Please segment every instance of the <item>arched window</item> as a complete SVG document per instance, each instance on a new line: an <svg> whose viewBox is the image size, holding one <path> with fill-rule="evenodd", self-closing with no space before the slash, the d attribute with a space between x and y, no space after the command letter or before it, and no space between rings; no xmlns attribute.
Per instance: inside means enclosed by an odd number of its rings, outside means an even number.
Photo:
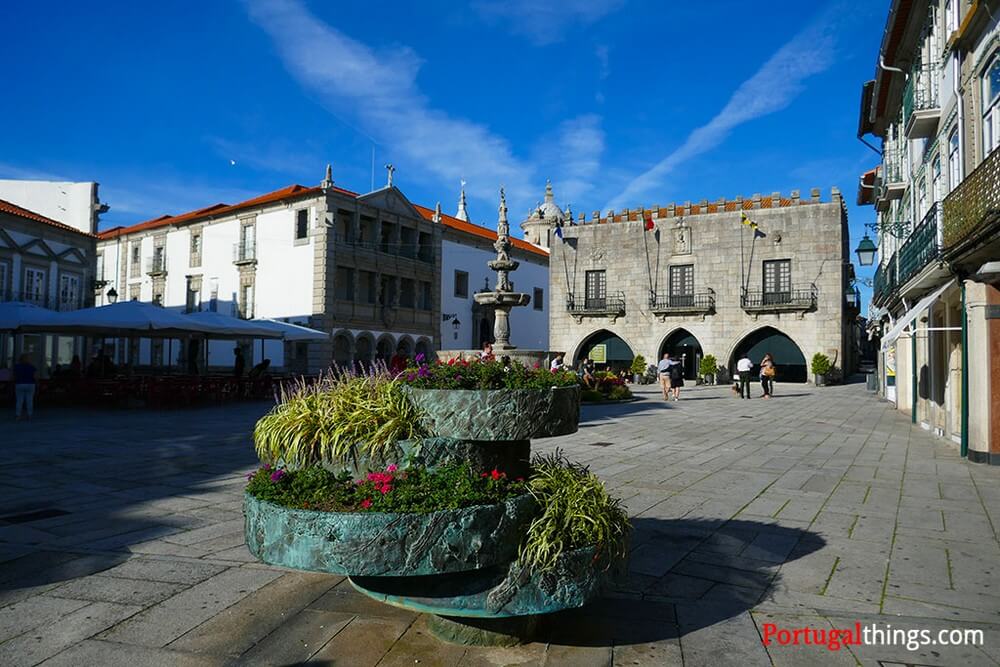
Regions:
<svg viewBox="0 0 1000 667"><path fill-rule="evenodd" d="M983 96L983 135L984 157L993 151L1000 143L1000 91L1000 51L994 54L983 76L982 84Z"/></svg>

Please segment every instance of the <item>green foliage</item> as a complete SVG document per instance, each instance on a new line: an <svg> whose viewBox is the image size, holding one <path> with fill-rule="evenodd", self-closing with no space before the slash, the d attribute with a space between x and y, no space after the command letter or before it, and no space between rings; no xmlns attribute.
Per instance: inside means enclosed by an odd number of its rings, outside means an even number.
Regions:
<svg viewBox="0 0 1000 667"><path fill-rule="evenodd" d="M343 464L364 455L378 459L391 450L397 440L413 438L420 435L417 410L404 394L400 381L393 379L383 371L364 375L345 373L332 374L321 378L313 384L300 383L283 392L277 405L257 422L254 432L256 450L262 462L300 467L322 464Z"/></svg>
<svg viewBox="0 0 1000 667"><path fill-rule="evenodd" d="M716 375L718 368L717 360L712 354L703 356L699 364L699 372L701 376L710 375Z"/></svg>
<svg viewBox="0 0 1000 667"><path fill-rule="evenodd" d="M829 357L821 353L815 353L811 360L811 372L815 375L827 375L830 371L832 367Z"/></svg>
<svg viewBox="0 0 1000 667"><path fill-rule="evenodd" d="M632 393L625 384L611 388L607 395L607 400L627 400L633 397Z"/></svg>
<svg viewBox="0 0 1000 667"><path fill-rule="evenodd" d="M601 392L595 389L582 389L580 394L581 402L601 402L605 400L605 395Z"/></svg>
<svg viewBox="0 0 1000 667"><path fill-rule="evenodd" d="M321 467L314 466L295 471L290 471L265 465L250 475L247 491L257 498L291 508L338 512L361 512L418 513L459 509L476 505L496 504L525 493L526 485L523 479L509 480L504 472L496 470L475 474L467 462L439 467L432 472L422 467L402 470L393 465L382 472L369 473L365 478L353 481L348 473L335 474Z"/></svg>
<svg viewBox="0 0 1000 667"><path fill-rule="evenodd" d="M632 363L630 367L630 371L633 375L638 374L642 374L646 372L646 366L647 366L645 358L641 355L636 355L633 359Z"/></svg>
<svg viewBox="0 0 1000 667"><path fill-rule="evenodd" d="M602 481L585 466L569 462L560 452L551 455L535 457L532 463L533 471L527 487L541 508L541 514L531 524L518 553L522 564L543 570L552 568L562 553L585 546L595 545L597 549L596 560L608 567L612 562L625 556L631 524L620 500L609 495Z"/></svg>
<svg viewBox="0 0 1000 667"><path fill-rule="evenodd" d="M571 371L561 370L554 371L538 366L530 368L516 361L488 360L451 360L446 363L438 362L433 364L421 363L417 366L409 366L398 378L413 387L428 389L544 389L577 385L577 375Z"/></svg>

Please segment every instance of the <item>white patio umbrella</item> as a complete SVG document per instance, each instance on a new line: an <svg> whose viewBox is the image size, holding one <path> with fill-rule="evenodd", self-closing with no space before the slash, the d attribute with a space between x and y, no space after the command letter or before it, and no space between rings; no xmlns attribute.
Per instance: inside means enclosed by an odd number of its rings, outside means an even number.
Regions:
<svg viewBox="0 0 1000 667"><path fill-rule="evenodd" d="M58 313L29 303L21 302L2 302L0 306L0 331L7 332L16 332L26 327L32 330L37 330L56 324Z"/></svg>
<svg viewBox="0 0 1000 667"><path fill-rule="evenodd" d="M329 334L325 332L300 325L265 318L250 320L250 321L261 326L266 327L273 331L280 333L282 338L286 341L310 341L325 340L329 339Z"/></svg>
<svg viewBox="0 0 1000 667"><path fill-rule="evenodd" d="M23 328L50 333L67 333L77 335L127 335L149 337L181 336L191 334L212 334L214 330L212 326L181 314L150 303L135 301L127 301L98 307L55 313L52 321L39 326L33 325Z"/></svg>
<svg viewBox="0 0 1000 667"><path fill-rule="evenodd" d="M246 320L211 311L201 311L184 315L185 318L192 319L203 325L210 326L215 330L206 336L213 337L232 338L237 337L242 338L281 339L284 335L274 327L264 326L257 320Z"/></svg>

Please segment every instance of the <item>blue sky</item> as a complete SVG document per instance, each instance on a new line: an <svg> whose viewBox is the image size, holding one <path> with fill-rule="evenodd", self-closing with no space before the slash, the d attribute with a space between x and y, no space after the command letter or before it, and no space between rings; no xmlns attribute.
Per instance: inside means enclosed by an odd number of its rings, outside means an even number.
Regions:
<svg viewBox="0 0 1000 667"><path fill-rule="evenodd" d="M876 164L878 156L855 139L861 82L872 77L888 2L716 2L480 0L465 4L440 0L374 3L265 0L149 3L109 2L16 3L5 8L10 30L0 44L5 93L0 116L7 131L0 135L0 177L97 180L112 211L103 218L106 227L249 197L293 183L318 184L329 161L337 184L356 191L370 190L373 146L376 188L384 183L386 161L397 166L395 182L412 200L454 213L461 178L467 180L473 221L495 225L497 187L506 185L512 220L517 221L541 198L546 178L551 178L559 204L571 203L575 213L799 189L840 187L849 202L853 249L874 211L853 205L858 174Z"/></svg>

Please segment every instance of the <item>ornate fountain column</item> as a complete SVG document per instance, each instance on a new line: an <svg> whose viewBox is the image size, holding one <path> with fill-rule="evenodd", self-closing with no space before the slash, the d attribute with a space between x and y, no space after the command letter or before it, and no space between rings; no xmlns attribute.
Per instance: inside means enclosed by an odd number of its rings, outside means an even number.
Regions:
<svg viewBox="0 0 1000 667"><path fill-rule="evenodd" d="M513 307L527 305L531 298L529 294L513 292L508 274L518 268L519 262L510 258L509 251L511 247L504 190L501 187L497 232L497 239L493 246L497 252L497 258L489 262L488 266L498 274L493 292L474 294L476 303L493 307L495 312L494 341L493 350L499 352L516 349L510 342L510 333L509 314Z"/></svg>

